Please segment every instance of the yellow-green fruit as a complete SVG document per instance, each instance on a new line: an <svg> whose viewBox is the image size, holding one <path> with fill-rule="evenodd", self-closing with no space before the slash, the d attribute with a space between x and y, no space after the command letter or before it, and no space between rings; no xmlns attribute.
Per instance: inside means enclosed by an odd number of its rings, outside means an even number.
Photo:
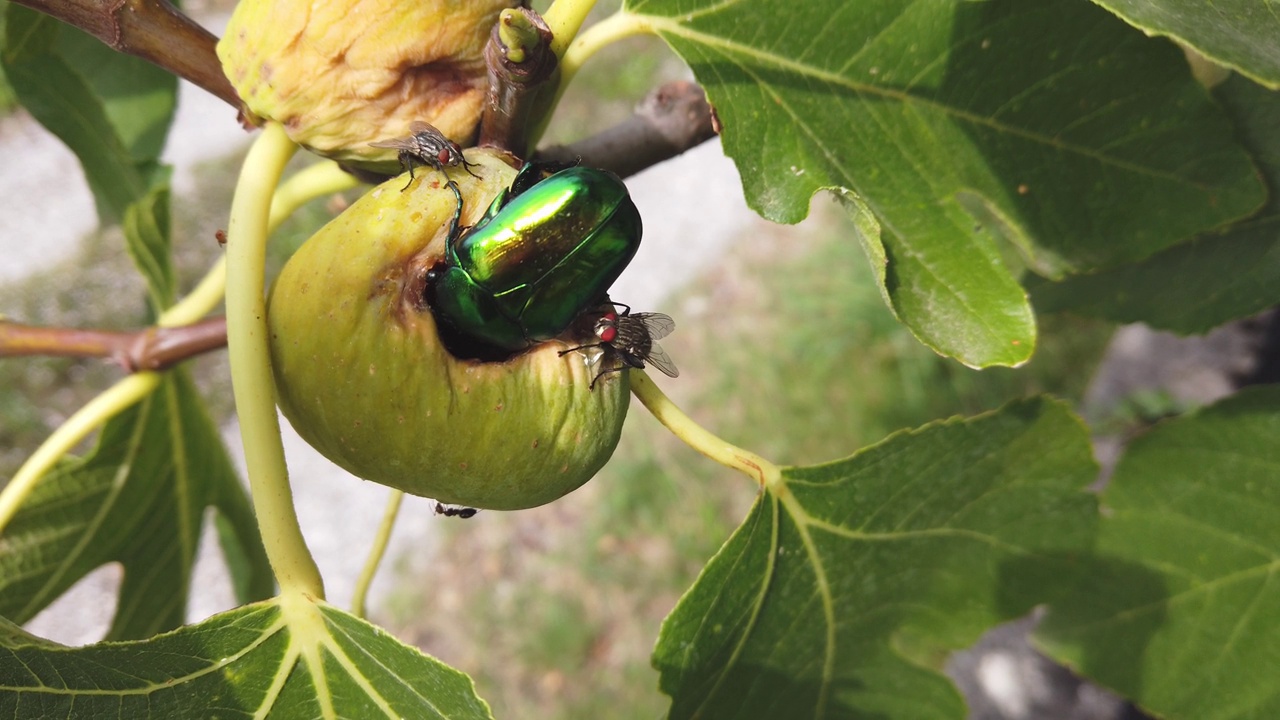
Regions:
<svg viewBox="0 0 1280 720"><path fill-rule="evenodd" d="M521 509L553 501L588 481L610 457L617 443L629 400L626 373L611 374L590 389L595 372L578 352L559 357L563 343L549 342L502 362L459 361L440 345L433 316L422 299L425 272L441 258L456 201L439 172L425 169L404 193L405 177L395 178L367 194L309 239L288 262L272 288L267 316L280 406L296 430L325 456L357 476L449 503L489 509ZM467 153L481 181L464 172L451 173L465 200L463 224L475 221L499 190L508 185L516 172L491 154ZM576 344L591 340L589 327L564 340Z"/></svg>
<svg viewBox="0 0 1280 720"><path fill-rule="evenodd" d="M412 120L430 122L452 140L466 144L474 135L488 84L482 51L501 10L518 4L518 0L339 0L321 3L310 0L240 0L217 50L224 72L252 114L280 122L294 141L326 156L349 161L394 161L395 151L370 148L367 143L407 135Z"/></svg>

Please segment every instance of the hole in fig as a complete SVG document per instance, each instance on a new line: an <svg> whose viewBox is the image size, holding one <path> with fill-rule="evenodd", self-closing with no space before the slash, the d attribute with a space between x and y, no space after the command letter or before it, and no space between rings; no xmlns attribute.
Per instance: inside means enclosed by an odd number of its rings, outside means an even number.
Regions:
<svg viewBox="0 0 1280 720"><path fill-rule="evenodd" d="M448 266L443 262L438 262L425 273L421 296L433 316L441 343L446 350L456 358L464 360L476 360L482 362L502 362L526 351L527 349L512 351L496 347L478 340L462 332L446 319L435 313L436 280Z"/></svg>

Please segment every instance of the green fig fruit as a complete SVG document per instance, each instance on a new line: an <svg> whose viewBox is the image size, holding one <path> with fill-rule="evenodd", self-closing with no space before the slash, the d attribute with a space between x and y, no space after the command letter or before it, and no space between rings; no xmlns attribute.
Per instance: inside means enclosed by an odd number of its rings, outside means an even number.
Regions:
<svg viewBox="0 0 1280 720"><path fill-rule="evenodd" d="M442 172L424 169L404 192L405 177L395 178L369 192L313 236L291 258L274 283L267 306L270 343L280 407L301 436L332 461L359 477L451 504L505 510L534 507L555 500L585 483L605 464L616 446L628 405L628 382L624 372L612 374L591 388L595 372L578 352L560 356L559 350L593 340L589 323L571 328L565 336L499 361L458 359L442 345L424 294L427 270L441 260L457 201ZM499 191L509 185L516 171L494 154L468 150L468 160L478 179L456 167L448 172L463 197L463 225L476 221Z"/></svg>

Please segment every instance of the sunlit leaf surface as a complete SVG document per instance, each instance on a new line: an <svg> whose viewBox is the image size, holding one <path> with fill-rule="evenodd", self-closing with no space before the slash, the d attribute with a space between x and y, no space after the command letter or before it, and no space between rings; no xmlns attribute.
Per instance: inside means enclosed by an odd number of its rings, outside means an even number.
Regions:
<svg viewBox="0 0 1280 720"><path fill-rule="evenodd" d="M1230 127L1205 90L1192 80L1181 52L1168 41L1148 38L1100 8L1073 0L958 2L951 0L630 0L626 10L667 40L691 65L722 121L724 147L738 164L749 203L767 218L792 223L806 215L814 191L840 187L859 196L878 220L887 264L883 283L895 311L925 343L970 365L1013 364L1029 358L1034 346L1034 324L1026 298L1007 264L1008 247L1017 248L1020 262L1049 277L1137 260L1257 209L1265 195L1247 155L1235 144Z"/></svg>
<svg viewBox="0 0 1280 720"><path fill-rule="evenodd" d="M1084 426L1060 403L1031 400L970 420L952 420L895 436L848 459L822 466L785 469L782 487L762 497L743 526L720 551L666 621L654 657L664 691L673 697L672 718L964 718L964 703L939 669L949 650L967 644L992 625L1018 615L1060 590L1091 541L1096 505L1084 488L1096 475Z"/></svg>
<svg viewBox="0 0 1280 720"><path fill-rule="evenodd" d="M54 648L41 644L27 644L19 635L0 636L0 716L19 718L118 718L167 720L173 718L343 718L490 719L488 707L475 694L471 679L389 636L380 629L332 607L289 592L276 599L217 615L199 624L143 641L101 644L79 648Z"/></svg>

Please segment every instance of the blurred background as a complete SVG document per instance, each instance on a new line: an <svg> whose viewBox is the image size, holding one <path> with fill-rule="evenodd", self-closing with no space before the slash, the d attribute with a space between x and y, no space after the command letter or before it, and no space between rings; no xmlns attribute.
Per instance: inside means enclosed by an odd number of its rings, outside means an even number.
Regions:
<svg viewBox="0 0 1280 720"><path fill-rule="evenodd" d="M615 300L675 317L678 329L661 343L682 373L676 380L656 375L655 381L696 420L723 437L784 465L811 464L843 457L900 429L947 417L993 409L1015 397L1047 392L1081 403L1114 328L1074 318L1041 317L1041 343L1032 362L1021 368L974 371L938 357L918 343L887 310L842 210L823 196L814 199L809 220L791 227L764 222L744 205L736 169L714 141L627 180L646 225L641 252L611 293ZM434 515L432 502L412 497L404 504L387 559L371 595L370 618L404 640L472 675L498 718L661 718L667 705L648 660L662 620L757 498L754 483L697 455L665 432L637 402L613 460L592 483L550 506L515 513L483 512L468 520ZM144 293L115 229L99 230L92 200L75 157L19 109L0 80L0 314L36 324L126 329L146 324ZM185 83L164 159L175 166L173 238L184 289L221 253L214 233L224 228L234 179L249 140L226 105ZM285 427L288 457L303 527L326 579L330 602L345 607L386 503L387 489L351 477L313 452ZM1042 667L1021 640L1025 622L953 663L978 718L1120 718L1130 711L1103 692L1081 688L1065 670ZM120 376L104 362L41 359L0 361L0 471L7 478L61 420ZM582 72L553 123L547 142L568 142L623 120L649 88L688 73L660 40L639 38L605 50ZM28 626L35 632L68 644L100 639L113 611L118 568L99 569ZM1116 382L1093 397L1088 414L1097 429L1115 437L1198 398L1160 384ZM194 360L194 372L235 458L240 452L224 352ZM356 196L350 194L315 201L287 223L274 239L269 264L274 272L303 240ZM194 584L190 620L199 620L234 604L211 537L207 537ZM220 0L186 7L216 34L225 23L233 4ZM606 0L596 12L603 16L620 4ZM1067 696L1028 687L1071 688Z"/></svg>

